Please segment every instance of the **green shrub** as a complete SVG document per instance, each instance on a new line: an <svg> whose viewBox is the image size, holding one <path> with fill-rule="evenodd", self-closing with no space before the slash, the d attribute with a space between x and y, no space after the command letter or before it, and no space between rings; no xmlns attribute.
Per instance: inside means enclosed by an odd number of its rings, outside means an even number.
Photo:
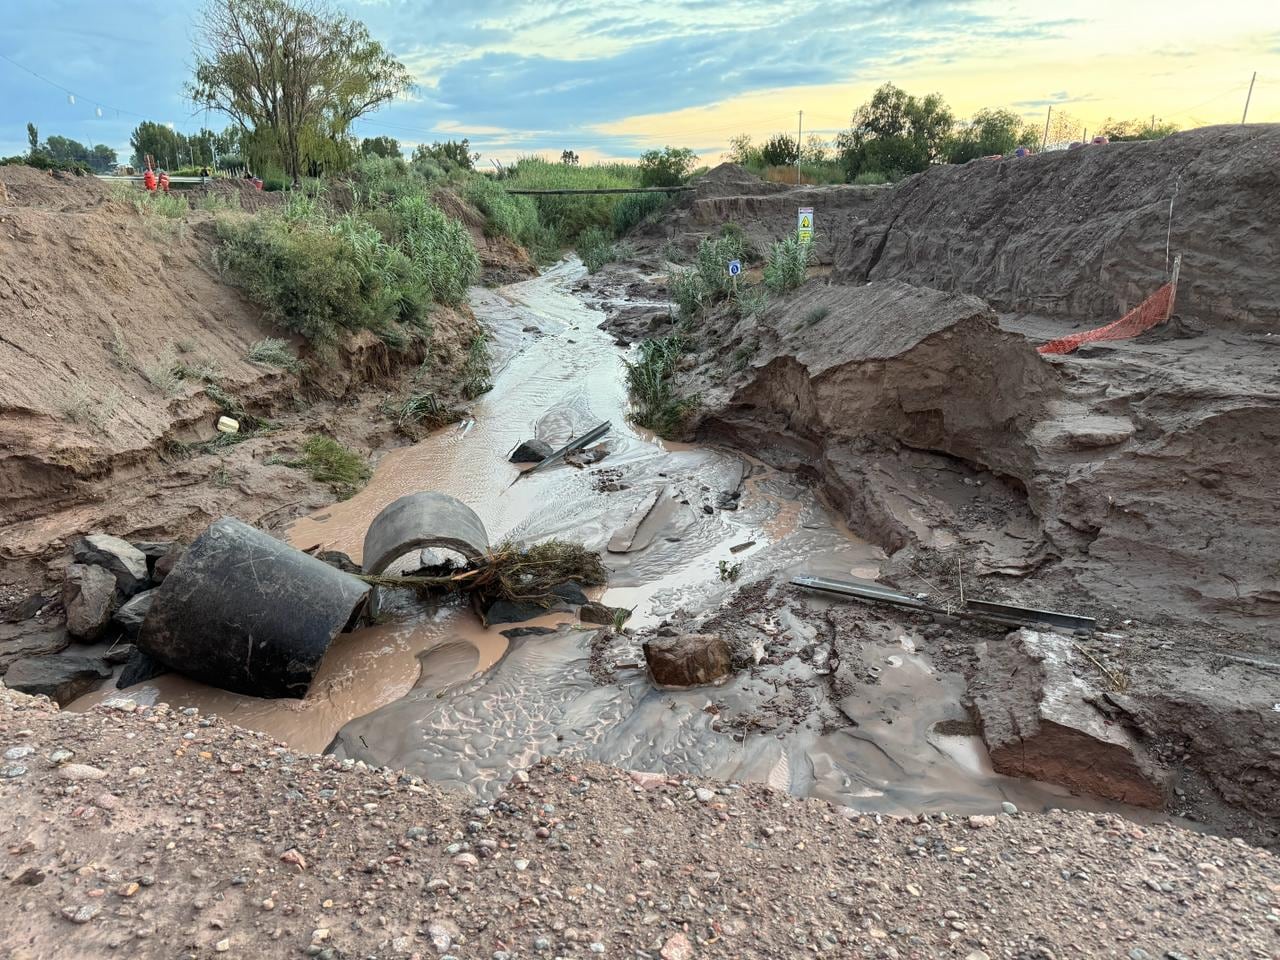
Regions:
<svg viewBox="0 0 1280 960"><path fill-rule="evenodd" d="M145 193L135 199L135 206L140 214L161 217L169 219L178 219L186 215L190 208L186 198L177 194L157 191L150 193Z"/></svg>
<svg viewBox="0 0 1280 960"><path fill-rule="evenodd" d="M657 186L664 187L680 185L688 175L697 157L691 149L668 146L661 150L650 150L642 155L637 165L642 186Z"/></svg>
<svg viewBox="0 0 1280 960"><path fill-rule="evenodd" d="M685 349L685 341L677 335L663 338L647 340L639 344L637 360L626 360L628 393L634 408L628 417L637 425L652 430L660 436L671 437L678 432L689 413L697 407L698 397L681 397L675 391L674 378L676 367Z"/></svg>
<svg viewBox="0 0 1280 960"><path fill-rule="evenodd" d="M154 362L144 365L141 371L148 382L158 391L167 396L174 396L179 392L183 379L173 346L169 345L165 347Z"/></svg>
<svg viewBox="0 0 1280 960"><path fill-rule="evenodd" d="M812 242L806 240L802 240L796 235L790 235L782 240L775 242L771 248L764 270L764 283L772 293L782 293L799 287L806 279L807 269L812 260L813 254Z"/></svg>
<svg viewBox="0 0 1280 960"><path fill-rule="evenodd" d="M885 174L877 171L863 171L856 176L852 182L855 185L879 185L888 183L889 179Z"/></svg>
<svg viewBox="0 0 1280 960"><path fill-rule="evenodd" d="M612 212L612 227L614 235L621 237L634 228L666 207L669 199L668 195L660 193L623 194L616 202Z"/></svg>
<svg viewBox="0 0 1280 960"><path fill-rule="evenodd" d="M702 284L713 300L719 295L728 293L732 288L733 278L729 275L728 268L729 261L743 258L744 240L741 233L727 232L716 238L706 238L699 245L696 257L696 269Z"/></svg>
<svg viewBox="0 0 1280 960"><path fill-rule="evenodd" d="M218 230L224 245L215 254L219 267L231 274L253 300L264 307L273 321L317 343L333 343L341 329L358 327L364 311L360 290L360 278L354 255L341 238L328 230L305 224L293 224L276 216L262 216L242 221L218 220Z"/></svg>
<svg viewBox="0 0 1280 960"><path fill-rule="evenodd" d="M600 228L593 226L584 231L579 237L577 243L577 252L590 273L595 273L608 263L612 262L618 258L618 253L609 234Z"/></svg>
<svg viewBox="0 0 1280 960"><path fill-rule="evenodd" d="M210 191L202 191L195 201L196 208L204 211L215 212L229 210L237 210L241 209L240 197L235 194L222 194Z"/></svg>
<svg viewBox="0 0 1280 960"><path fill-rule="evenodd" d="M332 234L340 239L358 271L361 316L357 325L375 330L388 344L399 348L408 344L403 330L399 331L391 324L398 323L423 330L433 295L424 269L407 253L387 243L377 229L353 214L341 218L329 228Z"/></svg>
<svg viewBox="0 0 1280 960"><path fill-rule="evenodd" d="M455 419L455 415L440 403L433 392L417 392L410 395L394 409L397 421L401 426L420 424L433 428L451 422Z"/></svg>
<svg viewBox="0 0 1280 960"><path fill-rule="evenodd" d="M402 196L392 207L402 249L420 273L433 299L444 304L457 305L465 301L468 289L480 276L480 262L469 233L463 224L449 217L422 196Z"/></svg>
<svg viewBox="0 0 1280 960"><path fill-rule="evenodd" d="M486 337L482 334L474 337L469 346L467 357L462 370L462 394L468 399L473 399L492 388L489 350Z"/></svg>
<svg viewBox="0 0 1280 960"><path fill-rule="evenodd" d="M768 304L768 290L763 286L754 286L740 289L737 296L739 315L744 318L758 318L762 316Z"/></svg>
<svg viewBox="0 0 1280 960"><path fill-rule="evenodd" d="M267 338L253 343L247 355L247 359L255 364L274 366L292 373L300 372L301 364L290 348L286 341L276 338Z"/></svg>
<svg viewBox="0 0 1280 960"><path fill-rule="evenodd" d="M506 236L528 247L537 239L541 227L536 206L532 198L525 196L513 196L499 183L482 174L469 178L463 189L463 197L486 216L485 232L487 236Z"/></svg>
<svg viewBox="0 0 1280 960"><path fill-rule="evenodd" d="M589 189L633 187L641 183L636 166L625 164L572 165L549 162L539 157L523 157L511 169L506 183L514 188L546 190L555 189ZM540 196L533 198L540 222L558 248L573 246L581 233L592 225L606 230L612 227L613 210L619 201L619 195L569 195L565 196Z"/></svg>
<svg viewBox="0 0 1280 960"><path fill-rule="evenodd" d="M329 484L342 498L349 497L363 487L372 474L369 465L364 458L329 437L315 434L305 442L302 459L288 464L303 469L316 481Z"/></svg>
<svg viewBox="0 0 1280 960"><path fill-rule="evenodd" d="M678 305L680 316L685 319L692 319L701 311L705 294L704 286L696 269L678 268L671 272L668 283L672 300Z"/></svg>
<svg viewBox="0 0 1280 960"><path fill-rule="evenodd" d="M42 170L54 170L73 173L77 176L83 176L91 174L92 170L87 164L77 161L57 160L42 151L34 154L23 154L10 156L0 159L0 166L28 166Z"/></svg>

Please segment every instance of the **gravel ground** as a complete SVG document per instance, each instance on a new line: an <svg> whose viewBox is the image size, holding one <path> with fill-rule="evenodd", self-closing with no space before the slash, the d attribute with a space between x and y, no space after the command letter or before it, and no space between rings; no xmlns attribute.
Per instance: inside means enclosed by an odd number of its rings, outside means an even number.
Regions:
<svg viewBox="0 0 1280 960"><path fill-rule="evenodd" d="M1113 815L1067 814L875 819L754 786L686 782L587 764L545 764L519 774L490 808L399 775L325 757L298 755L262 735L163 707L72 714L0 687L0 838L4 846L0 955L21 960L50 957L133 957L512 958L592 956L647 958L907 957L1014 958L1280 957L1280 863L1263 849L1170 826L1140 827Z"/></svg>

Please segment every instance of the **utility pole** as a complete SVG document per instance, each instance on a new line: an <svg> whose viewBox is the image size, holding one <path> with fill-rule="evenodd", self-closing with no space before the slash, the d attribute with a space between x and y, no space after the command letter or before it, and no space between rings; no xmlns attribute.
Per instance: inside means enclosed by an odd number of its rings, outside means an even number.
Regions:
<svg viewBox="0 0 1280 960"><path fill-rule="evenodd" d="M1247 115L1251 99L1252 92L1256 78L1256 71L1253 71L1246 99L1244 110L1241 121L1242 125L1247 122Z"/></svg>
<svg viewBox="0 0 1280 960"><path fill-rule="evenodd" d="M802 150L803 111L803 110L799 110L797 146L796 173L796 184L801 185L801 171L800 166Z"/></svg>
<svg viewBox="0 0 1280 960"><path fill-rule="evenodd" d="M1046 120L1043 140L1042 143L1042 153L1047 147L1047 140L1049 129L1052 112L1052 104L1049 104Z"/></svg>

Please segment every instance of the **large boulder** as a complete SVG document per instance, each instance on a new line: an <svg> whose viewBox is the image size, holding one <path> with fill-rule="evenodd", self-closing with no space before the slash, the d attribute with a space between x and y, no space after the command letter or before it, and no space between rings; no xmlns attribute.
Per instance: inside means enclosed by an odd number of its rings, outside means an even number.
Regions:
<svg viewBox="0 0 1280 960"><path fill-rule="evenodd" d="M124 603L115 613L113 620L130 636L136 636L153 602L157 589L152 589L141 592Z"/></svg>
<svg viewBox="0 0 1280 960"><path fill-rule="evenodd" d="M980 670L970 689L994 770L1007 775L1060 784L1076 792L1140 806L1161 807L1165 804L1165 777L1130 731L1103 714L1094 704L1104 702L1103 692L1097 688L1069 638L1055 633L1021 629L1002 640L989 642L980 654Z"/></svg>
<svg viewBox="0 0 1280 960"><path fill-rule="evenodd" d="M115 684L118 689L123 689L148 680L160 675L170 672L168 667L158 660L143 652L135 646L129 648L129 657Z"/></svg>
<svg viewBox="0 0 1280 960"><path fill-rule="evenodd" d="M144 554L150 578L155 581L154 570L158 561L176 550L181 551L181 545L174 541L131 541L131 545Z"/></svg>
<svg viewBox="0 0 1280 960"><path fill-rule="evenodd" d="M33 619L15 624L0 624L0 674L4 674L13 662L30 657L57 653L69 646L70 638L65 628L60 625L39 623Z"/></svg>
<svg viewBox="0 0 1280 960"><path fill-rule="evenodd" d="M132 596L147 586L149 579L147 556L139 549L123 539L103 534L95 534L78 539L73 546L73 554L77 563L100 566L113 574L118 588L124 597Z"/></svg>
<svg viewBox="0 0 1280 960"><path fill-rule="evenodd" d="M85 641L95 640L103 633L110 621L117 602L117 578L103 566L75 562L67 567L62 592L62 603L66 613L68 631L72 636Z"/></svg>
<svg viewBox="0 0 1280 960"><path fill-rule="evenodd" d="M157 558L152 568L152 579L157 585L164 581L185 552L185 547L176 543L169 551Z"/></svg>
<svg viewBox="0 0 1280 960"><path fill-rule="evenodd" d="M64 706L90 690L100 681L111 676L112 671L102 659L78 655L52 655L24 658L11 664L3 679L7 687L31 695L45 695Z"/></svg>
<svg viewBox="0 0 1280 960"><path fill-rule="evenodd" d="M661 686L685 687L715 683L728 675L731 669L731 656L728 644L719 635L707 634L657 635L644 642L643 649L653 680Z"/></svg>

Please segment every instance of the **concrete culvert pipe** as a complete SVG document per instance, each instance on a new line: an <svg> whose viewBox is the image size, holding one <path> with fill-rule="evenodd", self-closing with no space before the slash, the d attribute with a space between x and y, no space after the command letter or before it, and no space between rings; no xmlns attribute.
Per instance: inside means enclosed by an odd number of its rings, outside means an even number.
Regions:
<svg viewBox="0 0 1280 960"><path fill-rule="evenodd" d="M364 582L231 517L217 519L189 546L157 591L136 643L139 649L172 669L207 684L240 693L267 698L303 698L330 643L341 632L353 627L364 607L370 588Z"/></svg>
<svg viewBox="0 0 1280 960"><path fill-rule="evenodd" d="M375 517L367 530L363 546L363 569L366 574L375 575L382 573L397 559L415 549L426 548L440 548L455 551L471 561L486 554L490 547L486 530L478 515L469 507L452 496L434 492L420 492L401 497L390 504Z"/></svg>

